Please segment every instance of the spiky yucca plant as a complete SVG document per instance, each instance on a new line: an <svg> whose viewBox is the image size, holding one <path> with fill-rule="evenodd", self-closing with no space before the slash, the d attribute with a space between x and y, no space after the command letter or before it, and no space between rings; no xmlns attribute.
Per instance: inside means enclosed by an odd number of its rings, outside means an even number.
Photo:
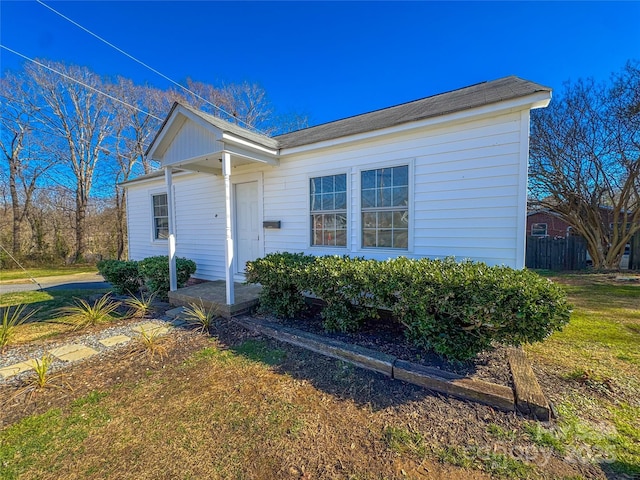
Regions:
<svg viewBox="0 0 640 480"><path fill-rule="evenodd" d="M158 293L151 293L146 295L142 292L139 298L132 294L123 302L125 306L129 308L129 316L134 317L144 317L149 314L152 309L152 305Z"/></svg>
<svg viewBox="0 0 640 480"><path fill-rule="evenodd" d="M32 380L33 385L37 388L43 388L47 387L50 383L50 374L49 370L51 365L53 362L53 357L47 354L44 354L41 359L35 359L33 367L35 372L35 376Z"/></svg>
<svg viewBox="0 0 640 480"><path fill-rule="evenodd" d="M65 323L73 324L75 329L79 329L95 325L112 321L114 317L112 315L120 305L119 302L112 301L109 292L97 300L92 305L84 299L76 298L74 300L75 305L63 307L58 310L59 320Z"/></svg>
<svg viewBox="0 0 640 480"><path fill-rule="evenodd" d="M198 331L202 333L208 333L213 325L215 320L220 316L219 311L215 307L205 308L201 300L200 303L190 303L189 306L184 309L183 315L188 324L196 326Z"/></svg>
<svg viewBox="0 0 640 480"><path fill-rule="evenodd" d="M135 339L136 343L131 352L132 355L137 356L141 356L146 355L153 359L157 355L161 358L167 355L167 338L158 333L158 329L154 329L147 331L142 327L139 334Z"/></svg>
<svg viewBox="0 0 640 480"><path fill-rule="evenodd" d="M12 341L15 335L16 328L26 322L35 314L37 310L28 311L25 315L25 305L18 305L14 307L11 306L0 309L1 324L0 325L0 352L4 353L5 349Z"/></svg>

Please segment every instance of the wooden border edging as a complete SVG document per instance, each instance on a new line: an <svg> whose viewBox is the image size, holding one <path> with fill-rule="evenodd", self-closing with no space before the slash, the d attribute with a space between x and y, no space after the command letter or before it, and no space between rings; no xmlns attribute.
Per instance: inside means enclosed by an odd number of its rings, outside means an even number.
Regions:
<svg viewBox="0 0 640 480"><path fill-rule="evenodd" d="M542 390L522 348L509 348L507 355L514 383L515 396L517 409L524 415L533 417L542 421L550 421L552 415L550 406Z"/></svg>
<svg viewBox="0 0 640 480"><path fill-rule="evenodd" d="M250 321L244 318L232 318L233 321L246 328L275 339L301 347L323 355L349 362L360 367L381 373L391 378L400 380L463 399L487 404L501 410L514 411L516 407L513 389L505 386L461 376L441 370L397 359L396 357L365 348L275 324L254 319Z"/></svg>

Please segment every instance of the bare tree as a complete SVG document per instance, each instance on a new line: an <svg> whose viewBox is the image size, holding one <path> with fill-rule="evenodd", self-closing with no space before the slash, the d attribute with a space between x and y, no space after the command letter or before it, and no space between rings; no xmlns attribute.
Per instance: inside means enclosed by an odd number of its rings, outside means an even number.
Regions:
<svg viewBox="0 0 640 480"><path fill-rule="evenodd" d="M284 115L275 114L274 109L269 101L265 90L257 83L244 82L237 84L227 84L220 87L193 81L188 78L187 83L188 89L198 95L191 95L187 93L184 97L186 102L197 108L228 121L236 123L245 128L254 129L266 135L274 135L306 127L308 123L307 117L301 114L291 113Z"/></svg>
<svg viewBox="0 0 640 480"><path fill-rule="evenodd" d="M12 252L14 256L21 256L22 252L21 231L23 221L30 210L33 195L39 180L52 165L53 161L37 139L37 135L33 135L34 126L33 117L37 110L34 105L24 100L31 94L29 80L22 74L15 74L7 71L0 80L0 97L2 101L2 109L0 115L0 148L3 158L3 166L7 171L8 183L12 214Z"/></svg>
<svg viewBox="0 0 640 480"><path fill-rule="evenodd" d="M163 118L169 110L174 97L171 92L165 92L151 87L135 85L131 80L119 77L116 84L110 86L110 92L125 103L114 102L113 108L114 112L112 123L112 134L109 140L109 156L114 160L110 163L113 169L114 185L116 241L116 255L118 259L123 259L126 245L126 195L120 183L130 180L134 176L140 173L148 174L157 167L144 155L153 135L160 125L158 118Z"/></svg>
<svg viewBox="0 0 640 480"><path fill-rule="evenodd" d="M607 84L599 84L591 80L581 80L573 84L566 84L563 96L545 109L533 111L530 156L530 189L541 205L557 213L573 227L574 231L584 237L595 268L613 269L618 267L626 245L640 228L640 73L637 64L630 63Z"/></svg>
<svg viewBox="0 0 640 480"><path fill-rule="evenodd" d="M84 67L68 66L64 64L48 62L49 66L76 80L72 81L45 68L30 64L25 65L25 70L38 87L38 95L30 99L38 110L38 121L51 131L51 139L62 139L60 156L70 170L75 183L75 250L73 256L75 261L82 260L86 253L85 227L88 203L90 197L97 165L103 154L103 145L111 130L111 115L109 99L96 91L104 88L101 78Z"/></svg>

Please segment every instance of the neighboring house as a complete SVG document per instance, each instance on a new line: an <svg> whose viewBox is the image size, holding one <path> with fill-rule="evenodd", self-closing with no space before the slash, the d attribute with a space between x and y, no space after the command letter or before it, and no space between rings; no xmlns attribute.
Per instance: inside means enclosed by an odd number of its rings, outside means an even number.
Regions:
<svg viewBox="0 0 640 480"><path fill-rule="evenodd" d="M552 211L544 209L528 211L527 218L527 222L526 233L528 237L546 237L556 239L564 239L570 236L579 234L574 232L572 227L556 213ZM613 230L613 214L611 208L602 206L600 209L603 223L608 224L610 229ZM631 244L627 244L620 263L620 268L625 269L629 268ZM592 261L588 251L586 257L586 264L591 265ZM534 265L527 265L532 268L538 268Z"/></svg>
<svg viewBox="0 0 640 480"><path fill-rule="evenodd" d="M174 105L147 152L148 157L160 162L163 170L126 183L130 259L168 253L193 259L197 265L196 277L209 280L224 279L227 283L227 303L233 303L233 279L242 280L246 262L277 251L303 252L316 255L343 254L381 259L403 255L412 258L452 256L520 268L524 268L527 191L527 174L530 109L545 107L551 99L551 89L516 77L507 77L271 138L180 104Z"/></svg>
<svg viewBox="0 0 640 480"><path fill-rule="evenodd" d="M559 238L565 238L572 234L571 232L572 227L557 214L554 212L547 210L539 210L535 211L532 211L527 214L527 224L526 231L527 236Z"/></svg>

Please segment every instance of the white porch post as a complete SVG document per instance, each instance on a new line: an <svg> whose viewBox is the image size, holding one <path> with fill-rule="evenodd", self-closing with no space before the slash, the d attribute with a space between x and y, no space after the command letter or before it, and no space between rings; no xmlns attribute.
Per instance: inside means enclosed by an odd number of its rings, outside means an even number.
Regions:
<svg viewBox="0 0 640 480"><path fill-rule="evenodd" d="M170 291L174 291L177 290L177 283L176 260L175 255L176 251L175 230L175 225L173 207L172 176L172 169L165 166L165 178L167 193L168 217L168 249L169 267Z"/></svg>
<svg viewBox="0 0 640 480"><path fill-rule="evenodd" d="M234 287L233 264L234 247L232 233L232 210L231 187L230 172L231 174L231 154L228 152L223 152L223 172L225 188L225 205L226 227L226 247L225 251L226 267L225 271L226 289L226 301L227 305L234 305Z"/></svg>

